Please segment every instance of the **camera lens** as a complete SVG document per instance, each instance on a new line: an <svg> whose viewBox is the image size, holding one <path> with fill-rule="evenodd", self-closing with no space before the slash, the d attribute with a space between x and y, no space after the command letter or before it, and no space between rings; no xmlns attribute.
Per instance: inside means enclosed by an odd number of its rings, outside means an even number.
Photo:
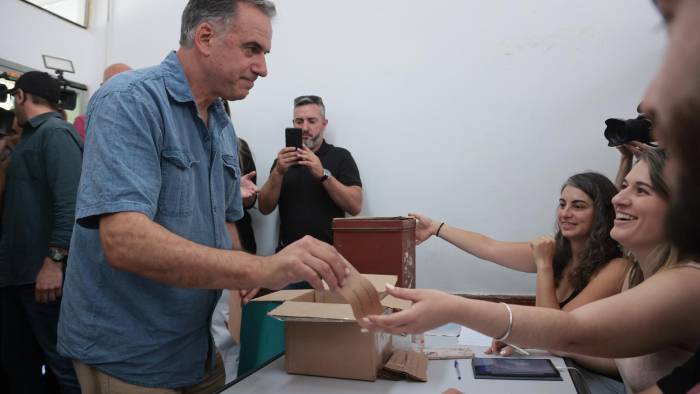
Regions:
<svg viewBox="0 0 700 394"><path fill-rule="evenodd" d="M652 142L651 133L652 124L650 120L641 114L640 116L635 119L630 119L626 120L614 118L608 119L605 122L607 126L604 133L605 137L609 141L608 146L618 146L633 141L648 143Z"/></svg>

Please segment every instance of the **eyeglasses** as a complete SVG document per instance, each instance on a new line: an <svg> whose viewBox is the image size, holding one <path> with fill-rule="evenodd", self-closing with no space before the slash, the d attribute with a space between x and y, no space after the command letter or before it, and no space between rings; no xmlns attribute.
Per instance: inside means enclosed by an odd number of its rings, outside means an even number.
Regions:
<svg viewBox="0 0 700 394"><path fill-rule="evenodd" d="M294 99L294 104L295 108L297 106L309 104L314 104L322 106L324 105L321 97L320 96L312 95L304 95L298 97Z"/></svg>

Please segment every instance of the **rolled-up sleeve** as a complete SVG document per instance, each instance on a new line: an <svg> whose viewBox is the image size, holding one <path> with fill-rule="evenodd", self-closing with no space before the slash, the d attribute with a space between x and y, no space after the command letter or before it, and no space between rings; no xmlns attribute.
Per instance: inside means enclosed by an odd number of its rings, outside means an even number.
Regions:
<svg viewBox="0 0 700 394"><path fill-rule="evenodd" d="M161 183L160 159L158 145L162 135L162 124L154 109L138 93L118 91L95 98L88 114L83 173L81 178L78 196L76 218L81 226L93 228L97 227L99 216L106 214L129 211L142 213L153 219L156 213Z"/></svg>

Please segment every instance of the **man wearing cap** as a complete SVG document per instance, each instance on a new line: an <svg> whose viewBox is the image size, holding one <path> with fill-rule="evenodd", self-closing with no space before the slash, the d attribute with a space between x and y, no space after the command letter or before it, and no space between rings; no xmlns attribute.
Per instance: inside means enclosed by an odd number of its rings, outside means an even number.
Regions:
<svg viewBox="0 0 700 394"><path fill-rule="evenodd" d="M82 143L72 126L63 120L57 111L60 91L58 82L47 73L32 71L22 75L10 93L14 96L16 116L19 126L23 128L21 139L12 153L7 171L2 220L3 233L0 242L0 294L3 319L1 357L13 390L20 392L43 392L40 376L42 357L57 377L63 393L79 393L80 389L70 360L57 354L57 325L62 296L64 271L73 227L76 197L81 171Z"/></svg>
<svg viewBox="0 0 700 394"><path fill-rule="evenodd" d="M269 214L279 205L280 223L279 239L277 250L281 249L306 235L310 235L325 242L332 244L332 219L338 217L344 217L346 212L355 216L362 210L362 185L358 168L350 152L345 149L328 144L324 138L328 121L325 115L325 106L320 96L307 95L298 97L294 101L294 111L293 126L302 129L303 143L301 149L287 147L281 150L273 164L269 177L259 193L259 209L262 214Z"/></svg>

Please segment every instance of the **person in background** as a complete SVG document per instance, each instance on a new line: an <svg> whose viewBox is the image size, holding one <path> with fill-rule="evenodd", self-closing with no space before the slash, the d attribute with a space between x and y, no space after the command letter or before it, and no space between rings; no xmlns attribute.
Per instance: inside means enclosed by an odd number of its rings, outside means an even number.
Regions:
<svg viewBox="0 0 700 394"><path fill-rule="evenodd" d="M478 233L460 229L444 223L439 223L421 214L408 214L417 219L416 236L418 244L433 236L441 238L475 256L518 271L537 273L537 290L536 305L558 309L571 310L590 302L618 293L630 264L623 258L618 243L609 236L615 214L611 200L618 191L609 179L600 174L588 172L571 176L562 187L557 209L556 233L553 239L549 237L541 237L529 242L507 242L495 240Z"/></svg>
<svg viewBox="0 0 700 394"><path fill-rule="evenodd" d="M241 309L241 298L238 292L224 289L213 313L211 330L217 349L222 357L226 374L226 383L235 379L237 374L240 350L240 345L230 331L229 322L231 317L229 312L234 311L234 317L240 325ZM239 240L234 240L234 248L252 254L256 254L257 250L252 224L252 218L248 211L254 207L257 198L256 175L256 169L251 150L246 141L239 137L237 141L239 156L239 164L242 173L248 180L247 191L243 185L241 191L243 199L244 216L235 223ZM224 100L224 107L229 117L231 116L228 102Z"/></svg>
<svg viewBox="0 0 700 394"><path fill-rule="evenodd" d="M131 67L125 64L121 63L115 63L105 68L101 85L105 83L114 76L118 74L123 72L130 71ZM85 141L86 116L82 114L75 118L73 125L77 132L83 142Z"/></svg>
<svg viewBox="0 0 700 394"><path fill-rule="evenodd" d="M700 2L691 0L655 0L656 4L666 22L669 38L663 62L641 105L641 111L649 115L655 122L654 136L672 154L668 172L671 177L672 201L667 227L670 238L685 255L692 256L695 261L700 261L700 198L700 155L700 116L700 72ZM645 394L660 393L700 393L700 347L690 360L644 392ZM685 311L688 316L693 312Z"/></svg>
<svg viewBox="0 0 700 394"><path fill-rule="evenodd" d="M571 176L561 188L557 210L556 233L554 237L544 236L529 242L507 242L495 240L478 233L464 230L443 223L439 223L421 214L408 214L417 219L416 235L418 244L434 235L447 241L468 253L509 268L525 272L536 272L536 305L569 311L596 300L619 293L631 262L623 258L619 245L610 235L615 215L612 199L618 191L608 178L598 173L587 172ZM621 392L625 389L619 381L602 376L589 370L582 370L589 387L595 387L598 392ZM488 354L498 352L503 356L510 356L514 349L494 339L491 347L484 352Z"/></svg>
<svg viewBox="0 0 700 394"><path fill-rule="evenodd" d="M58 81L45 72L31 71L20 76L10 93L14 96L17 124L22 129L21 138L8 160L2 209L2 238L0 242L0 298L2 302L2 346L1 357L14 392L42 392L43 380L37 380L37 361L43 358L56 377L63 393L80 393L80 388L70 359L60 356L57 350L57 325L65 287L63 280L72 232L78 183L81 175L82 143L72 126L61 118L58 108L60 89Z"/></svg>
<svg viewBox="0 0 700 394"><path fill-rule="evenodd" d="M298 97L294 101L293 127L302 129L303 145L301 149L286 147L281 150L273 164L268 179L259 192L259 211L267 216L279 205L280 225L278 251L307 235L332 245L332 218L344 217L346 213L356 215L362 210L362 185L358 168L350 152L345 149L328 144L325 140L325 133L328 123L325 106L320 96L307 95Z"/></svg>

